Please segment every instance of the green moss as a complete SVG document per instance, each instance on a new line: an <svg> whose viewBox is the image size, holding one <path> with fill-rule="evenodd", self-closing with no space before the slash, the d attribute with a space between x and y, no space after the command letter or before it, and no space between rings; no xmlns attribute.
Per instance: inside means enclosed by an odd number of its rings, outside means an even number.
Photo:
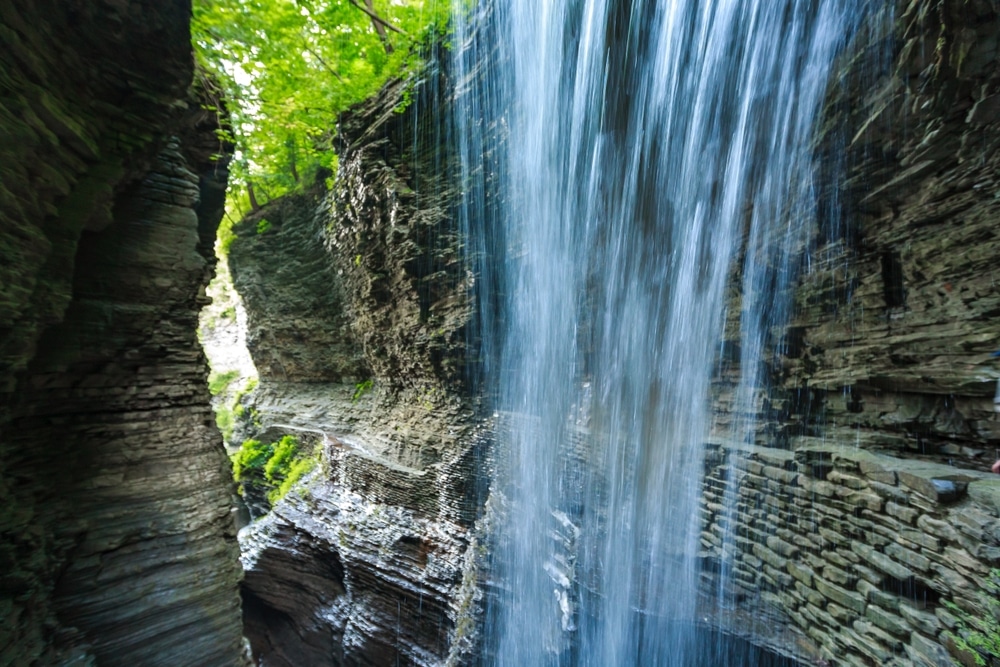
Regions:
<svg viewBox="0 0 1000 667"><path fill-rule="evenodd" d="M277 488L268 493L268 500L273 504L277 502L286 495L299 480L314 469L318 462L312 457L298 459L292 462L284 479Z"/></svg>
<svg viewBox="0 0 1000 667"><path fill-rule="evenodd" d="M292 463L299 451L300 445L298 439L293 436L286 435L278 442L273 444L273 453L267 462L264 469L265 477L268 481L273 483L286 477Z"/></svg>
<svg viewBox="0 0 1000 667"><path fill-rule="evenodd" d="M373 379L368 379L355 385L355 391L352 397L352 401L356 402L366 394L372 390L373 386Z"/></svg>
<svg viewBox="0 0 1000 667"><path fill-rule="evenodd" d="M1000 655L1000 599L1000 569L994 568L982 584L986 595L980 598L985 605L987 613L980 615L971 614L950 601L944 601L945 607L951 611L959 622L953 630L946 630L944 634L952 640L958 649L971 655L977 664L984 667L989 664L986 659ZM962 664L958 661L952 661L957 665Z"/></svg>
<svg viewBox="0 0 1000 667"><path fill-rule="evenodd" d="M217 427L222 435L224 440L227 441L232 437L234 429L234 416L232 411L226 405L220 405L215 408L215 419Z"/></svg>

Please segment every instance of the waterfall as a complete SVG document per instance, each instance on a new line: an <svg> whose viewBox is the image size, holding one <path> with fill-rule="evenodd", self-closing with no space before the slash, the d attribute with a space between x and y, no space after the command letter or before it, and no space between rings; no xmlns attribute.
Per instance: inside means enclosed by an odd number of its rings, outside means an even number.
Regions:
<svg viewBox="0 0 1000 667"><path fill-rule="evenodd" d="M710 420L710 383L718 367L729 293L739 291L742 369L735 413L743 415L726 438L746 442L754 430L761 357L771 327L789 314L781 294L794 275L814 217L812 134L836 54L857 23L861 0L507 0L479 7L472 18L457 20L454 71L460 90L455 110L466 197L461 212L470 260L478 277L480 382L497 411L497 442L490 500L496 513L485 661L499 665L696 665L703 651L686 624L694 619L697 599L698 506Z"/></svg>

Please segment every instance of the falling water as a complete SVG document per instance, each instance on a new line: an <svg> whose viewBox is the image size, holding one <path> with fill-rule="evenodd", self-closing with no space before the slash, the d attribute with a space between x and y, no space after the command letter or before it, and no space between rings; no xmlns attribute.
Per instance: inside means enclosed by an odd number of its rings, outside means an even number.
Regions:
<svg viewBox="0 0 1000 667"><path fill-rule="evenodd" d="M729 286L741 293L741 345L744 362L737 413L754 414L755 368L769 327L787 315L778 295L791 277L813 216L811 136L835 56L857 19L859 0L506 0L482 7L469 23L458 22L455 71L462 90L457 110L466 198L462 214L479 285L482 385L495 399L499 434L491 501L498 514L492 575L496 589L487 615L487 662L503 665L695 665L704 654L685 625L696 613L698 502L710 415L710 381L717 366ZM739 441L754 429L745 419L730 436Z"/></svg>

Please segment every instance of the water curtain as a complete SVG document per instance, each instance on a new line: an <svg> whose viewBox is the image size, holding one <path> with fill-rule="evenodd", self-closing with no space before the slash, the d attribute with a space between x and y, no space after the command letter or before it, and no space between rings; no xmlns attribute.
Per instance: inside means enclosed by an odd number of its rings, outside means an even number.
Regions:
<svg viewBox="0 0 1000 667"><path fill-rule="evenodd" d="M741 369L731 441L750 440L761 383L759 362L771 328L789 315L781 293L793 277L814 218L813 159L810 144L835 57L857 21L860 0L508 0L483 6L456 27L455 76L461 88L456 113L466 194L462 217L478 284L480 378L495 402L498 435L490 511L496 514L486 638L487 662L499 665L695 665L703 651L685 623L694 619L697 605L698 502L710 421L710 382L718 367L727 305L739 306Z"/></svg>

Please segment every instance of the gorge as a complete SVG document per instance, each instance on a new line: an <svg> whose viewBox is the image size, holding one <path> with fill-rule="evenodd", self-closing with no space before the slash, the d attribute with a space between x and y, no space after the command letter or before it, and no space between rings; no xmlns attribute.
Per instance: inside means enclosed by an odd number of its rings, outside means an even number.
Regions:
<svg viewBox="0 0 1000 667"><path fill-rule="evenodd" d="M424 67L336 118L336 166L236 222L224 256L242 312L218 328L242 326L257 379L228 394L233 419L224 439L216 429L197 332L232 153L213 91L191 60L189 3L140 0L9 2L1 4L2 228L4 394L0 401L0 533L0 665L701 665L987 665L1000 663L1000 477L990 473L1000 435L994 408L1000 317L992 260L997 250L1000 6L992 0L791 0L704 3L635 1L465 3ZM247 440L275 447L291 435L306 472L280 497L262 459L238 489L225 454Z"/></svg>

